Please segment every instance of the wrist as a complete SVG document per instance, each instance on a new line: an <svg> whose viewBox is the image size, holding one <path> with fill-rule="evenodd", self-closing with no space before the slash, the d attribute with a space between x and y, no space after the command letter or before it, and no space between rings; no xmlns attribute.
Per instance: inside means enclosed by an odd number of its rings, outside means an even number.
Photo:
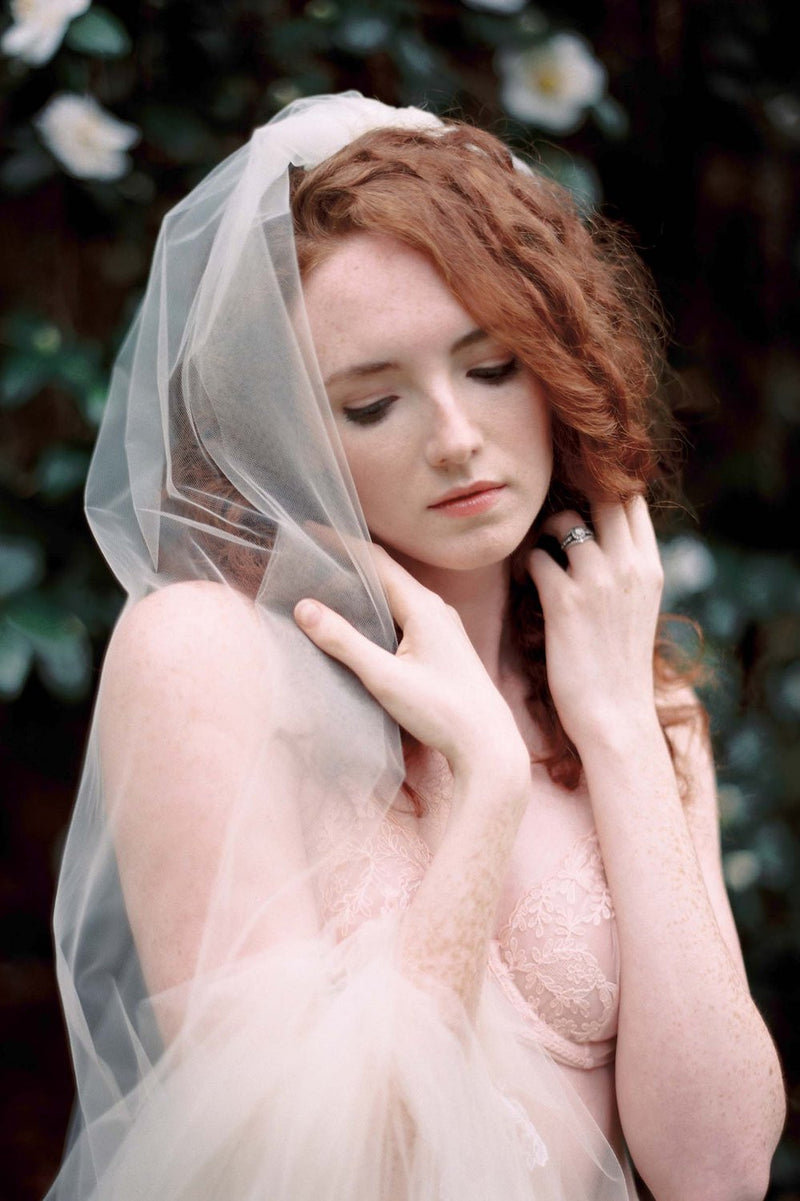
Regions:
<svg viewBox="0 0 800 1201"><path fill-rule="evenodd" d="M660 728L654 694L652 690L634 695L614 699L608 695L599 694L594 700L582 697L579 713L561 718L565 728L581 752L584 744L590 745L595 742L601 745L610 744Z"/></svg>
<svg viewBox="0 0 800 1201"><path fill-rule="evenodd" d="M635 711L621 710L606 713L586 725L578 735L573 737L585 770L592 764L606 761L610 759L640 762L642 758L669 753L665 738L654 703Z"/></svg>
<svg viewBox="0 0 800 1201"><path fill-rule="evenodd" d="M452 753L448 758L454 781L454 791L471 793L482 790L495 795L508 795L514 793L526 793L530 785L530 754L512 718L509 726L496 729L483 729Z"/></svg>

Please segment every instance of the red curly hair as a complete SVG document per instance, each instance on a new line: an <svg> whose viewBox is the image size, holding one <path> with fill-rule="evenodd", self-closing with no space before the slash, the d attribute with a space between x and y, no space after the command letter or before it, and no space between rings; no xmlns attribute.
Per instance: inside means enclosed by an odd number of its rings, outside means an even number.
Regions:
<svg viewBox="0 0 800 1201"><path fill-rule="evenodd" d="M291 190L295 240L301 276L307 276L349 233L368 232L386 235L426 255L457 299L479 325L527 365L545 387L551 409L554 456L553 478L544 510L513 563L509 610L510 627L529 680L528 708L548 740L549 751L543 760L553 780L575 789L582 773L578 753L559 720L548 686L544 656L544 625L538 593L521 563L545 514L569 506L589 517L589 498L625 501L645 488L656 501L674 493L677 439L674 424L659 391L664 371L663 323L649 275L616 227L598 217L585 218L565 188L514 163L508 149L492 135L461 123L449 123L440 131L412 131L388 128L366 133L315 168L292 172ZM656 678L661 684L687 682L699 676L698 665L683 660L661 624L653 653ZM687 706L660 709L664 729L687 718ZM421 800L410 790L417 811Z"/></svg>

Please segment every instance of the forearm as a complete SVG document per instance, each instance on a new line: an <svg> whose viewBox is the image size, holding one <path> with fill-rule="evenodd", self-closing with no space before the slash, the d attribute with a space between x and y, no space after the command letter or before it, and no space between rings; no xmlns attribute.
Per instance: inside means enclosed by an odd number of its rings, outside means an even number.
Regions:
<svg viewBox="0 0 800 1201"><path fill-rule="evenodd" d="M616 723L614 736L592 737L580 748L617 919L621 965L621 1000L617 1063L617 1092L624 1131L637 1165L659 1201L758 1196L783 1118L783 1089L773 1044L751 999L742 973L720 934L689 831L665 740L653 711L626 724Z"/></svg>
<svg viewBox="0 0 800 1201"><path fill-rule="evenodd" d="M530 781L529 763L520 739L520 749L498 761L477 763L455 773L451 814L444 838L402 922L399 959L401 970L425 986L441 987L442 995L454 997L471 1016L475 1012L504 876L529 793Z"/></svg>

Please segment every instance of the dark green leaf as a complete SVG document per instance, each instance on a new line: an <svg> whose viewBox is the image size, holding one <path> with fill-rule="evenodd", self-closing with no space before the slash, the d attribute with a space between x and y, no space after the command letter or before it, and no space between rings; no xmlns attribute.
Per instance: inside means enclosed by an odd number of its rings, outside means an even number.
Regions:
<svg viewBox="0 0 800 1201"><path fill-rule="evenodd" d="M85 626L78 618L49 597L36 593L30 593L24 596L14 598L6 607L6 617L9 624L31 644L40 676L47 688L60 697L69 700L77 699L86 694L91 680L92 659L91 646Z"/></svg>
<svg viewBox="0 0 800 1201"><path fill-rule="evenodd" d="M596 123L606 136L615 140L621 140L628 136L630 129L630 120L628 114L622 105L611 96L606 95L593 106L591 111Z"/></svg>
<svg viewBox="0 0 800 1201"><path fill-rule="evenodd" d="M331 37L328 27L322 23L314 20L298 18L274 23L268 33L270 53L276 63L280 65L280 69L298 69L314 55L324 53L329 49Z"/></svg>
<svg viewBox="0 0 800 1201"><path fill-rule="evenodd" d="M71 641L85 632L83 625L76 617L50 598L37 592L30 592L12 599L6 607L6 616L16 629L29 639L37 653L46 653L54 648Z"/></svg>
<svg viewBox="0 0 800 1201"><path fill-rule="evenodd" d="M146 140L157 147L176 163L204 162L213 152L213 141L208 126L190 111L172 105L150 104L141 111L140 121Z"/></svg>
<svg viewBox="0 0 800 1201"><path fill-rule="evenodd" d="M36 542L26 538L0 535L0 599L35 586L40 582L44 574L45 563L43 550Z"/></svg>
<svg viewBox="0 0 800 1201"><path fill-rule="evenodd" d="M338 24L333 33L333 42L340 48L351 54L358 55L366 55L383 47L392 32L392 24L383 17L365 9L364 11L348 16Z"/></svg>
<svg viewBox="0 0 800 1201"><path fill-rule="evenodd" d="M580 156L570 154L546 146L541 153L541 164L546 173L571 192L579 208L584 212L591 212L602 199L602 185L598 174L592 163Z"/></svg>
<svg viewBox="0 0 800 1201"><path fill-rule="evenodd" d="M40 458L36 468L36 480L39 491L47 500L57 500L81 488L85 482L90 455L86 449L61 444L52 444L45 449Z"/></svg>
<svg viewBox="0 0 800 1201"><path fill-rule="evenodd" d="M56 358L54 363L57 380L80 399L92 388L97 386L100 354L96 347L83 345L66 348Z"/></svg>
<svg viewBox="0 0 800 1201"><path fill-rule="evenodd" d="M53 158L41 148L36 146L11 155L0 167L0 186L8 192L17 195L32 191L47 179L56 174L57 168Z"/></svg>
<svg viewBox="0 0 800 1201"><path fill-rule="evenodd" d="M65 39L67 45L72 49L93 57L116 58L126 56L131 51L131 40L124 26L116 16L102 8L93 5L88 11L71 23Z"/></svg>
<svg viewBox="0 0 800 1201"><path fill-rule="evenodd" d="M80 408L85 418L95 429L99 426L105 407L108 389L107 382L94 384L79 396Z"/></svg>
<svg viewBox="0 0 800 1201"><path fill-rule="evenodd" d="M53 364L30 352L11 350L4 358L0 371L0 407L11 409L20 407L39 392L53 378Z"/></svg>
<svg viewBox="0 0 800 1201"><path fill-rule="evenodd" d="M29 672L33 656L33 650L29 641L4 619L0 618L0 699L7 702L16 699L21 692Z"/></svg>
<svg viewBox="0 0 800 1201"><path fill-rule="evenodd" d="M36 657L38 672L45 686L56 695L68 700L75 700L85 696L91 683L92 663L91 648L82 626L79 632L37 652Z"/></svg>
<svg viewBox="0 0 800 1201"><path fill-rule="evenodd" d="M40 355L51 355L57 353L63 343L61 331L51 322L32 312L21 309L8 314L4 319L2 325L2 335L4 342L17 349L30 351Z"/></svg>

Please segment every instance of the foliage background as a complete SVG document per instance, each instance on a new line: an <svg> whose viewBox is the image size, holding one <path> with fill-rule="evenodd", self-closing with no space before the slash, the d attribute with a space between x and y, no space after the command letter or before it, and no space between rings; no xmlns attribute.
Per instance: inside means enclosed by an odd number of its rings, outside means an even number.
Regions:
<svg viewBox="0 0 800 1201"><path fill-rule="evenodd" d="M629 225L656 279L673 327L674 400L690 447L685 478L691 508L663 531L671 607L703 622L717 683L707 694L719 763L726 872L755 994L780 1044L790 1086L791 1119L773 1169L773 1201L800 1198L800 1034L798 1030L800 814L800 583L796 531L800 418L800 88L788 5L746 0L621 0L537 8L511 0L306 0L143 0L106 0L72 23L61 48L41 67L0 59L4 313L0 335L0 781L0 965L3 1078L0 1147L8 1201L30 1201L43 1193L57 1165L72 1092L50 960L49 922L58 852L76 782L99 658L120 599L84 528L80 493L111 361L143 286L154 237L164 211L263 120L296 95L354 87L394 104L425 102L436 111L470 117L500 133ZM559 29L581 32L608 73L608 86L572 132L558 134L503 110L504 50L545 45ZM48 150L31 123L54 93L86 93L141 132L131 167L115 180L75 179Z"/></svg>

